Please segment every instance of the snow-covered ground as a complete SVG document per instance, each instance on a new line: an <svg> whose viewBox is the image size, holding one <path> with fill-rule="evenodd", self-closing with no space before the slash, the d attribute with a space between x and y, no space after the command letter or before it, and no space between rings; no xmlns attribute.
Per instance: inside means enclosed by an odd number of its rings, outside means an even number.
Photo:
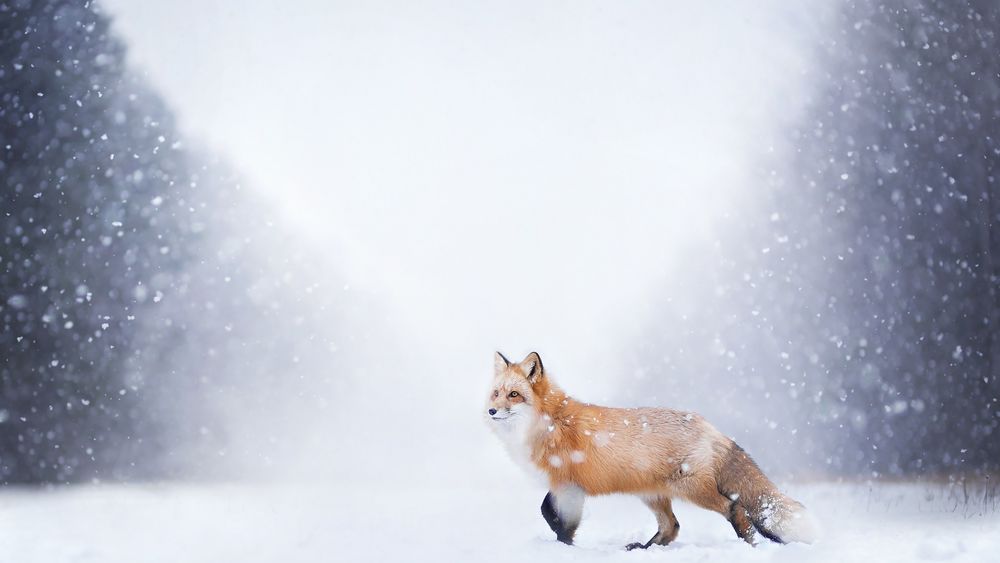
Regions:
<svg viewBox="0 0 1000 563"><path fill-rule="evenodd" d="M814 511L827 530L824 539L814 546L762 544L755 548L740 542L722 517L681 503L675 508L682 528L678 540L670 546L626 553L622 548L627 542L646 539L653 531L653 518L639 502L627 496L589 499L576 547L557 543L537 511L544 491L499 483L475 488L403 488L302 485L111 485L50 490L12 489L0 491L0 560L20 563L97 562L132 562L413 561L601 561L731 561L996 561L1000 555L1000 519L995 500L972 495L967 503L961 490L936 484L816 484L787 487Z"/></svg>

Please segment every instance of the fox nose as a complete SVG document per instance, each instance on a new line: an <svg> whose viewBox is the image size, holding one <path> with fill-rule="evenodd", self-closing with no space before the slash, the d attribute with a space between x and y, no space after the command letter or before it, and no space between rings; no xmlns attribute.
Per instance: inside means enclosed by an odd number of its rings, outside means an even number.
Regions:
<svg viewBox="0 0 1000 563"><path fill-rule="evenodd" d="M497 409L493 408L488 409L489 416L490 415L494 415L497 413Z"/></svg>

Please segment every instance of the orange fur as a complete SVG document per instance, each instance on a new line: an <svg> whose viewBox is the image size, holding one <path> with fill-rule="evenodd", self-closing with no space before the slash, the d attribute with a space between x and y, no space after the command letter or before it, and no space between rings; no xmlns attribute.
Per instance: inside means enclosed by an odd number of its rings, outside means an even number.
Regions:
<svg viewBox="0 0 1000 563"><path fill-rule="evenodd" d="M670 498L680 498L725 515L740 536L750 542L754 526L772 540L783 541L773 523L802 511L802 506L779 492L742 449L698 414L663 408L610 408L576 401L560 389L545 371L537 354L533 353L519 364L511 363L497 353L495 379L488 406L495 424L508 424L505 413L522 425L523 436L508 440L508 446L516 449L523 440L524 454L530 463L545 474L552 491L578 486L586 495L624 493L640 495L657 515L661 530L650 542L667 543L676 535L677 524L670 507Z"/></svg>

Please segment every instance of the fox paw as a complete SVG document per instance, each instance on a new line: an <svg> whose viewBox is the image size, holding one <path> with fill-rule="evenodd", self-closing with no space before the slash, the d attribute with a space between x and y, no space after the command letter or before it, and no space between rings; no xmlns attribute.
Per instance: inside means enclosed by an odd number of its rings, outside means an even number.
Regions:
<svg viewBox="0 0 1000 563"><path fill-rule="evenodd" d="M630 551L636 549L647 549L650 544L648 543L637 542L633 542L626 545L625 548L626 551Z"/></svg>

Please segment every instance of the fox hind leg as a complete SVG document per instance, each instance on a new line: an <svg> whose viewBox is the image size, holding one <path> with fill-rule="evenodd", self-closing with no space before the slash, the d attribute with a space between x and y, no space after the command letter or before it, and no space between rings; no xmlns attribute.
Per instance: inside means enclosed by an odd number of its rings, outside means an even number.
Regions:
<svg viewBox="0 0 1000 563"><path fill-rule="evenodd" d="M581 488L572 485L552 489L546 494L541 506L541 513L551 529L555 532L558 540L568 545L572 545L575 532L580 523L585 496Z"/></svg>
<svg viewBox="0 0 1000 563"><path fill-rule="evenodd" d="M717 490L710 490L706 489L687 498L693 503L705 509L717 512L727 519L738 536L749 544L754 545L755 541L755 527L745 506L739 501L739 497L734 495L727 495Z"/></svg>
<svg viewBox="0 0 1000 563"><path fill-rule="evenodd" d="M730 500L730 510L727 518L733 527L738 536L749 544L754 545L755 541L755 528L751 521L746 508L735 500Z"/></svg>
<svg viewBox="0 0 1000 563"><path fill-rule="evenodd" d="M641 549L645 549L654 544L661 545L667 545L675 539L679 532L679 523L672 510L672 503L670 497L650 497L644 499L645 504L653 511L656 516L658 526L658 530L646 543L634 542L626 545L626 550Z"/></svg>

